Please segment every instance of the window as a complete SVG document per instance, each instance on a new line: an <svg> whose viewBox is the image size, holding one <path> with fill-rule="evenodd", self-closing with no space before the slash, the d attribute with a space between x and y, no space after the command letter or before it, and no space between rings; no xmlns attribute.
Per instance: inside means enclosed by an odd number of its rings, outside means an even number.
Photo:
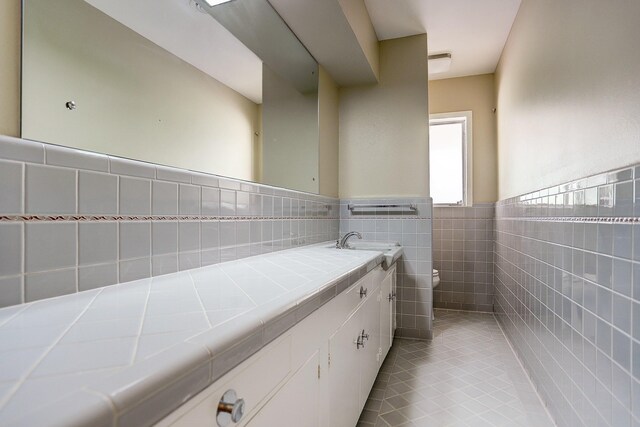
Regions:
<svg viewBox="0 0 640 427"><path fill-rule="evenodd" d="M472 194L471 179L472 175L471 150L471 111L454 113L432 114L429 122L430 192L434 204L468 206L472 205Z"/></svg>

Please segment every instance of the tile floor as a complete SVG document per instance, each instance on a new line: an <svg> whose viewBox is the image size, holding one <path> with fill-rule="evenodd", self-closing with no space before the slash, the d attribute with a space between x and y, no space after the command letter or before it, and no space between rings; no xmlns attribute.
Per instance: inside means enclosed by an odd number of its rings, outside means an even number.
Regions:
<svg viewBox="0 0 640 427"><path fill-rule="evenodd" d="M434 337L433 341L396 340L380 371L357 427L442 426L507 426L550 427L554 425L508 344L493 314L440 310L435 310Z"/></svg>

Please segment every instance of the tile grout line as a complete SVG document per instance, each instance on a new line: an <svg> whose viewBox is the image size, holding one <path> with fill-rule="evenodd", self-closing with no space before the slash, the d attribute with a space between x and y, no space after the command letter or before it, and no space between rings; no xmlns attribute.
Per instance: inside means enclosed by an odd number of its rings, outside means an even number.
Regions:
<svg viewBox="0 0 640 427"><path fill-rule="evenodd" d="M0 409L2 409L11 399L23 384L29 376L39 365L53 349L62 339L71 328L74 327L78 320L82 317L97 298L103 291L103 289L99 289L96 294L86 305L69 325L65 329L61 331L59 336L31 366L15 383L9 391L0 401Z"/></svg>
<svg viewBox="0 0 640 427"><path fill-rule="evenodd" d="M198 299L199 304L203 312L205 318L209 327L209 329L213 328L213 325L212 325L208 315L206 314L207 312L202 301L201 296L195 284L195 282L191 273L192 272L188 272L188 276L190 280L192 286Z"/></svg>
<svg viewBox="0 0 640 427"><path fill-rule="evenodd" d="M526 384L530 387L531 391L535 393L535 389L529 380L524 383L518 381L514 381L510 376L510 370L516 366L521 375L527 376L513 351L506 351L506 345L504 349L500 351L502 355L513 361L513 357L519 363L512 365L501 358L499 364L504 368L499 368L495 367L491 364L487 365L486 369L499 369L503 372L499 375L506 375L505 380L502 380L503 384L494 386L495 390L492 392L501 392L508 393L512 399L507 403L503 403L494 408L479 401L479 397L474 397L469 394L469 401L475 401L486 409L457 422L463 423L474 416L486 422L491 422L491 418L483 417L483 415L489 415L508 417L508 415L504 415L499 411L504 405L514 410L521 410L511 404L517 402L524 404L519 395L518 384ZM472 317L465 319L459 319L463 322L454 322L453 325L461 325L464 329L468 329L476 316L480 316L485 327L480 326L483 332L490 334L492 340L503 342L512 350L506 337L493 313L473 313ZM396 354L393 360L393 365L388 369L380 371L390 376L385 382L386 383L381 390L385 391L390 390L388 382L392 379L394 367L399 369L403 372L409 372L411 368L406 369L397 364L398 357L413 366L419 366L411 362L414 357L414 352L407 350L407 354L403 355L402 353ZM408 405L397 408L391 405L393 409L386 412L381 412L378 408L376 419L384 421L386 425L390 424L385 419L377 418L381 415L399 410L402 416L402 409L406 408L412 405L411 400L407 397L409 401ZM426 413L406 422L421 420L429 420L432 413L426 411ZM479 384L466 382L467 384L457 388L461 390L475 387L477 388ZM439 411L449 414L450 417L455 417L454 413L448 407ZM391 390L396 394L390 397L403 396L411 391L400 393L395 390ZM455 313L462 313L466 315L467 312L459 310L446 310ZM394 382L394 384L407 384L407 380L402 380L398 378L400 381ZM519 415L527 417L529 412L526 408L521 408L525 412ZM466 331L461 330L462 335L473 333L470 329ZM513 396L510 392L504 391L513 386ZM362 426L374 425L363 421ZM420 375L411 374L414 378L419 378ZM453 366L449 366L448 371L454 370ZM471 375L468 368L465 375ZM423 355L417 358L422 359L427 356ZM419 342L415 341L409 345L414 345ZM385 398L384 396L380 399L384 402ZM462 408L472 411L464 406ZM488 315L492 315L490 321ZM457 351L453 347L451 351ZM425 396L418 392L416 392L421 396ZM536 393L539 402L539 395ZM544 414L549 415L545 410ZM436 383L440 383L439 379ZM462 345L463 348L467 346Z"/></svg>
<svg viewBox="0 0 640 427"><path fill-rule="evenodd" d="M129 365L131 365L135 362L138 352L140 339L142 335L143 328L146 321L146 314L151 293L151 283L149 283L146 297L144 305L144 309L141 316L141 320L140 324L136 338L135 345L133 349Z"/></svg>

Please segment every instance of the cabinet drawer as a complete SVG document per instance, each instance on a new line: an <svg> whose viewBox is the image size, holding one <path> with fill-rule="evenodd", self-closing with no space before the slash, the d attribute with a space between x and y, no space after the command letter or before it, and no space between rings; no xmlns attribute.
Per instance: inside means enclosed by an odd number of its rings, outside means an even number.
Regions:
<svg viewBox="0 0 640 427"><path fill-rule="evenodd" d="M291 369L291 334L288 335L268 346L190 400L164 420L157 425L162 426L182 426L187 427L208 426L216 426L216 413L219 401L224 393L230 389L235 390L237 397L245 400L245 414L241 422L233 426L242 426L266 401L268 396L285 380Z"/></svg>
<svg viewBox="0 0 640 427"><path fill-rule="evenodd" d="M348 315L356 310L359 305L369 298L373 297L378 284L374 279L373 275L371 273L361 279L341 294L337 296L339 306L338 310ZM365 295L361 295L361 288L367 294Z"/></svg>

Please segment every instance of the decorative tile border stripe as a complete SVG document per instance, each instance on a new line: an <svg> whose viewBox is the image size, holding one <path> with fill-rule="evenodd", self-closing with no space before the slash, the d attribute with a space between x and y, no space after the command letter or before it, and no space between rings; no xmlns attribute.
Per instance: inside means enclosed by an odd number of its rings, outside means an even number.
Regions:
<svg viewBox="0 0 640 427"><path fill-rule="evenodd" d="M532 221L535 222L570 222L593 223L640 223L640 217L524 217L500 216L496 219L503 220Z"/></svg>
<svg viewBox="0 0 640 427"><path fill-rule="evenodd" d="M358 217L341 218L344 220L402 220L431 220L432 218L428 216L370 216L366 217L356 216Z"/></svg>
<svg viewBox="0 0 640 427"><path fill-rule="evenodd" d="M52 216L46 215L17 215L13 216L0 216L0 222L44 222L67 221L92 222L131 221L249 221L272 220L336 220L339 218L331 217L316 216L304 217L295 216L287 217L269 217L247 216L92 216L58 215Z"/></svg>
<svg viewBox="0 0 640 427"><path fill-rule="evenodd" d="M112 216L70 215L8 215L6 216L0 216L0 222L42 222L65 221L93 222L108 221L249 221L272 220L337 220L337 217L317 216L302 217L300 216L276 217L250 216L148 216L141 216L119 215ZM385 217L385 219L400 220L429 220L432 218L426 217Z"/></svg>

